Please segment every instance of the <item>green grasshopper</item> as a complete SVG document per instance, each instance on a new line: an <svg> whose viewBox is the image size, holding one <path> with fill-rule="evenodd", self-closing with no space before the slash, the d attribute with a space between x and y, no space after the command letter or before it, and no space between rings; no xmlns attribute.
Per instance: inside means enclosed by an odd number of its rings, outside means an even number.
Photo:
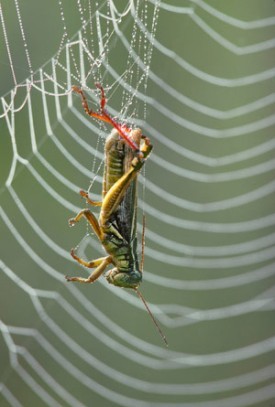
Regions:
<svg viewBox="0 0 275 407"><path fill-rule="evenodd" d="M92 201L86 191L80 191L81 196L85 198L90 205L101 207L99 219L88 209L81 210L74 218L69 220L69 225L73 227L83 216L87 219L108 255L91 261L86 261L78 257L72 248L71 255L76 261L87 268L95 268L88 278L78 277L64 277L69 281L85 283L94 283L111 263L114 267L105 276L109 283L120 287L133 289L141 299L166 345L168 345L167 341L159 326L138 288L142 280L142 267L140 270L137 252L137 238L136 234L137 216L137 177L153 147L149 138L143 135L140 129L132 129L119 125L109 114L105 108L106 100L103 88L99 84L95 85L101 90L101 112L95 112L89 109L86 97L80 88L74 86L72 90L81 95L83 108L88 115L110 123L114 128L105 143L105 155L104 178L102 194L102 202ZM142 266L144 258L144 232L143 230L142 253Z"/></svg>

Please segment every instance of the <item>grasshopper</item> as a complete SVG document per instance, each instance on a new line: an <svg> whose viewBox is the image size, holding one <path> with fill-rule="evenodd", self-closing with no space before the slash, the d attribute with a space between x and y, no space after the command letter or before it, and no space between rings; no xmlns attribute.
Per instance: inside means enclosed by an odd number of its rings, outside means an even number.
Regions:
<svg viewBox="0 0 275 407"><path fill-rule="evenodd" d="M137 177L153 147L149 138L143 135L141 129L131 129L118 124L105 109L106 100L103 88L99 84L95 84L101 90L101 107L100 112L95 112L89 108L86 97L82 89L74 86L72 90L81 96L83 108L88 115L99 119L111 124L114 128L106 140L105 150L104 178L101 202L91 200L86 192L81 189L80 193L91 206L100 206L99 220L89 209L83 209L73 218L68 221L70 226L75 225L82 217L86 218L108 255L91 261L86 261L77 256L72 248L71 255L76 261L87 268L94 268L93 272L86 278L80 277L65 277L68 282L93 283L102 275L108 265L112 264L114 267L105 276L109 283L119 287L133 289L142 301L166 345L168 345L167 341L158 324L138 288L142 280L142 267L140 268L137 252L137 238L136 234L137 216ZM144 230L142 240L142 266L144 259Z"/></svg>

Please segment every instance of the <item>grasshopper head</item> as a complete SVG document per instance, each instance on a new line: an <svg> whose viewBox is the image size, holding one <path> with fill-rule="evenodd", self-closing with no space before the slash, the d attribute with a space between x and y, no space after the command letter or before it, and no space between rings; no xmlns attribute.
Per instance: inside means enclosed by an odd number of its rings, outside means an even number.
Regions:
<svg viewBox="0 0 275 407"><path fill-rule="evenodd" d="M134 270L136 271L122 272L117 269L118 268L114 268L108 272L106 276L106 278L109 283L119 287L136 289L140 284L142 280L142 274L140 271Z"/></svg>

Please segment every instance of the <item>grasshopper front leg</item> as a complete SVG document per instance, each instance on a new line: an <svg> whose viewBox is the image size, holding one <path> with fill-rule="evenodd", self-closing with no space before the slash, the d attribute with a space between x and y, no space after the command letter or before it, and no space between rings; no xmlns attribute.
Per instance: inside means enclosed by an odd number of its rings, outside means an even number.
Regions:
<svg viewBox="0 0 275 407"><path fill-rule="evenodd" d="M98 279L104 271L107 266L111 261L111 256L108 256L101 258L88 262L80 258L75 254L72 248L71 253L72 257L79 263L84 266L88 268L95 268L88 278L76 277L65 277L67 281L72 281L86 283L91 283ZM92 212L88 209L82 209L76 216L76 217L69 220L69 226L73 226L84 216L85 216L92 228L94 230L100 241L102 240L102 232L99 224L96 218ZM86 195L82 194L86 197L87 199Z"/></svg>
<svg viewBox="0 0 275 407"><path fill-rule="evenodd" d="M86 202L93 206L100 206L102 205L102 201L94 201L89 198L88 194L89 193L83 190L80 190L80 195L86 199Z"/></svg>
<svg viewBox="0 0 275 407"><path fill-rule="evenodd" d="M104 271L107 266L107 265L111 263L111 256L108 256L101 258L88 262L87 262L76 256L73 250L71 252L72 257L82 265L89 268L93 268L96 267L94 271L90 274L88 278L76 277L71 277L65 276L66 280L70 282L72 281L76 282L87 283L92 283L98 279Z"/></svg>

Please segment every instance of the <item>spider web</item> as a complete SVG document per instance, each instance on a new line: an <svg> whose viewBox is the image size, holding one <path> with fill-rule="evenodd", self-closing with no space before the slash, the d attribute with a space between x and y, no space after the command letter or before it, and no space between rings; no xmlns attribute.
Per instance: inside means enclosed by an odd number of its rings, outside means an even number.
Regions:
<svg viewBox="0 0 275 407"><path fill-rule="evenodd" d="M244 0L240 11L239 2L209 2L194 0L184 2L128 1L123 7L114 1L77 1L74 6L62 1L49 5L39 1L14 2L0 3L1 35L1 195L0 219L1 241L1 349L0 404L4 406L162 406L205 407L272 406L275 401L274 261L275 230L274 89L275 5L272 0ZM89 259L97 258L103 251L84 221L70 230L66 221L86 205L77 192L88 187L94 199L100 199L102 180L104 140L110 129L85 115L79 98L70 91L72 85L82 86L87 92L90 106L96 109L100 96L94 86L99 81L107 92L109 112L120 121L141 127L155 146L140 180L140 212L147 216L144 280L141 290L168 338L170 348L164 349L141 302L129 291L112 287L102 278L90 287L66 283L64 276L86 273L70 256L70 248L75 246L79 255ZM143 233L140 218L137 232Z"/></svg>

